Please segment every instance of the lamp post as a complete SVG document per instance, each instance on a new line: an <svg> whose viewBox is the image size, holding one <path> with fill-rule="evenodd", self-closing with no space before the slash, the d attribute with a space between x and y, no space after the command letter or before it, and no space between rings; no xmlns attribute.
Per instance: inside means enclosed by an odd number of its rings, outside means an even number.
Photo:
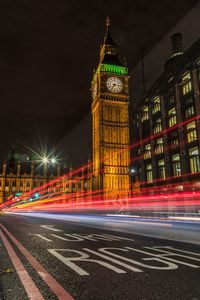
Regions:
<svg viewBox="0 0 200 300"><path fill-rule="evenodd" d="M48 168L48 161L49 161L47 157L45 155L42 160L43 161L44 169L44 176L45 184L47 182L47 178Z"/></svg>
<svg viewBox="0 0 200 300"><path fill-rule="evenodd" d="M140 184L138 176L138 172L136 167L132 167L132 165L129 170L130 177L131 183L131 196L135 196L140 194Z"/></svg>

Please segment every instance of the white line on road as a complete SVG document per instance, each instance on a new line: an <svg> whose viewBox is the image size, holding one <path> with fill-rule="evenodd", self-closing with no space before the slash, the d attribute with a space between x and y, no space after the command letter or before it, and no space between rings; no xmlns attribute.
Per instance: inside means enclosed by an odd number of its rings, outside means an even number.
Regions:
<svg viewBox="0 0 200 300"><path fill-rule="evenodd" d="M60 232L64 230L57 229L53 227L55 226L51 225L40 225L40 227L51 230L55 232Z"/></svg>

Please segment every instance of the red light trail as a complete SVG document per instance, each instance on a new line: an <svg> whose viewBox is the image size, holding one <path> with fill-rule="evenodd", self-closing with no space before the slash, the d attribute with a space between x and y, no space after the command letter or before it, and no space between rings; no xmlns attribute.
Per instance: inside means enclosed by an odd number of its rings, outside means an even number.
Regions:
<svg viewBox="0 0 200 300"><path fill-rule="evenodd" d="M112 191L110 191L111 199L102 199L102 191L85 191L65 193L59 193L59 188L62 188L63 184L62 180L68 179L68 184L74 183L91 178L93 173L88 171L93 167L93 163L91 162L55 179L39 187L33 189L32 191L23 193L22 195L13 199L9 197L8 201L4 202L0 207L0 209L7 206L16 204L16 208L24 205L31 206L38 206L45 205L46 209L49 203L57 203L62 200L66 205L66 207L75 206L75 200L76 202L76 206L88 206L88 202L93 208L96 204L106 205L112 202L112 207L116 203L127 203L133 205L133 202L138 201L140 202L136 204L140 206L143 205L150 206L156 202L152 202L152 198L145 198L150 196L145 196L144 193L153 193L155 197L161 197L161 194L156 195L155 193L162 192L164 189L168 198L173 199L190 198L189 194L180 192L180 197L176 197L176 190L174 194L170 194L171 190L168 189L175 189L181 185L185 188L192 188L192 182L188 183L189 182L170 183L167 181L179 178L182 179L194 175L193 173L185 174L178 176L174 176L166 177L165 179L161 178L154 179L152 183L145 181L139 182L140 186L140 197L130 197L127 199L112 199ZM133 148L148 142L153 139L156 139L173 130L200 118L200 114L176 125L144 139L130 146L128 149ZM40 193L39 199L32 199L33 202L30 202L30 196L36 193ZM141 187L147 184L153 185L160 182L164 183L163 185L151 187ZM140 155L140 156L132 158L131 161L136 161L144 158L144 154ZM179 206L190 202L183 200L178 203ZM163 152L171 149L171 145L164 147ZM120 153L127 150L127 147L117 151ZM171 200L166 200L168 204L174 202ZM156 198L157 204L163 203ZM199 201L195 200L195 205L199 205ZM182 140L181 144L185 144L187 142ZM130 195L135 192L134 191L130 191ZM106 158L105 158L101 162L105 162ZM200 173L195 173L195 175L199 175ZM152 150L150 154L154 154ZM87 170L87 174L83 173ZM52 193L52 189L56 191ZM194 197L194 193L190 194ZM144 202L144 200L148 200L148 202ZM15 209L14 205L12 209ZM199 198L199 194L197 194ZM135 202L134 206L136 206Z"/></svg>

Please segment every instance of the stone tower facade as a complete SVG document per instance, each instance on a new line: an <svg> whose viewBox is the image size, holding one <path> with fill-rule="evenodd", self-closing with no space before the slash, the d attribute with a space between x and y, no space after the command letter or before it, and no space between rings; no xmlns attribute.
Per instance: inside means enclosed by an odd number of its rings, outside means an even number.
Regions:
<svg viewBox="0 0 200 300"><path fill-rule="evenodd" d="M120 199L128 196L130 187L129 180L130 149L129 130L129 81L128 68L119 61L117 46L113 40L110 31L110 19L106 20L107 29L103 44L100 50L100 60L97 68L93 76L91 89L92 93L92 119L93 141L93 190L98 190L102 195L104 199Z"/></svg>

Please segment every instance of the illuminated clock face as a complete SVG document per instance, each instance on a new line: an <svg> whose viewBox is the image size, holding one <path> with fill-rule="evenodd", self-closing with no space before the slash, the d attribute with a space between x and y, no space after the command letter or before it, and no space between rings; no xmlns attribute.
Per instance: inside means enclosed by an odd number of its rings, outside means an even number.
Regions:
<svg viewBox="0 0 200 300"><path fill-rule="evenodd" d="M97 84L96 82L93 86L92 95L93 99L96 97L97 93Z"/></svg>
<svg viewBox="0 0 200 300"><path fill-rule="evenodd" d="M111 77L107 79L106 85L108 90L114 93L118 93L121 92L122 88L123 88L123 84L122 80L116 77Z"/></svg>

